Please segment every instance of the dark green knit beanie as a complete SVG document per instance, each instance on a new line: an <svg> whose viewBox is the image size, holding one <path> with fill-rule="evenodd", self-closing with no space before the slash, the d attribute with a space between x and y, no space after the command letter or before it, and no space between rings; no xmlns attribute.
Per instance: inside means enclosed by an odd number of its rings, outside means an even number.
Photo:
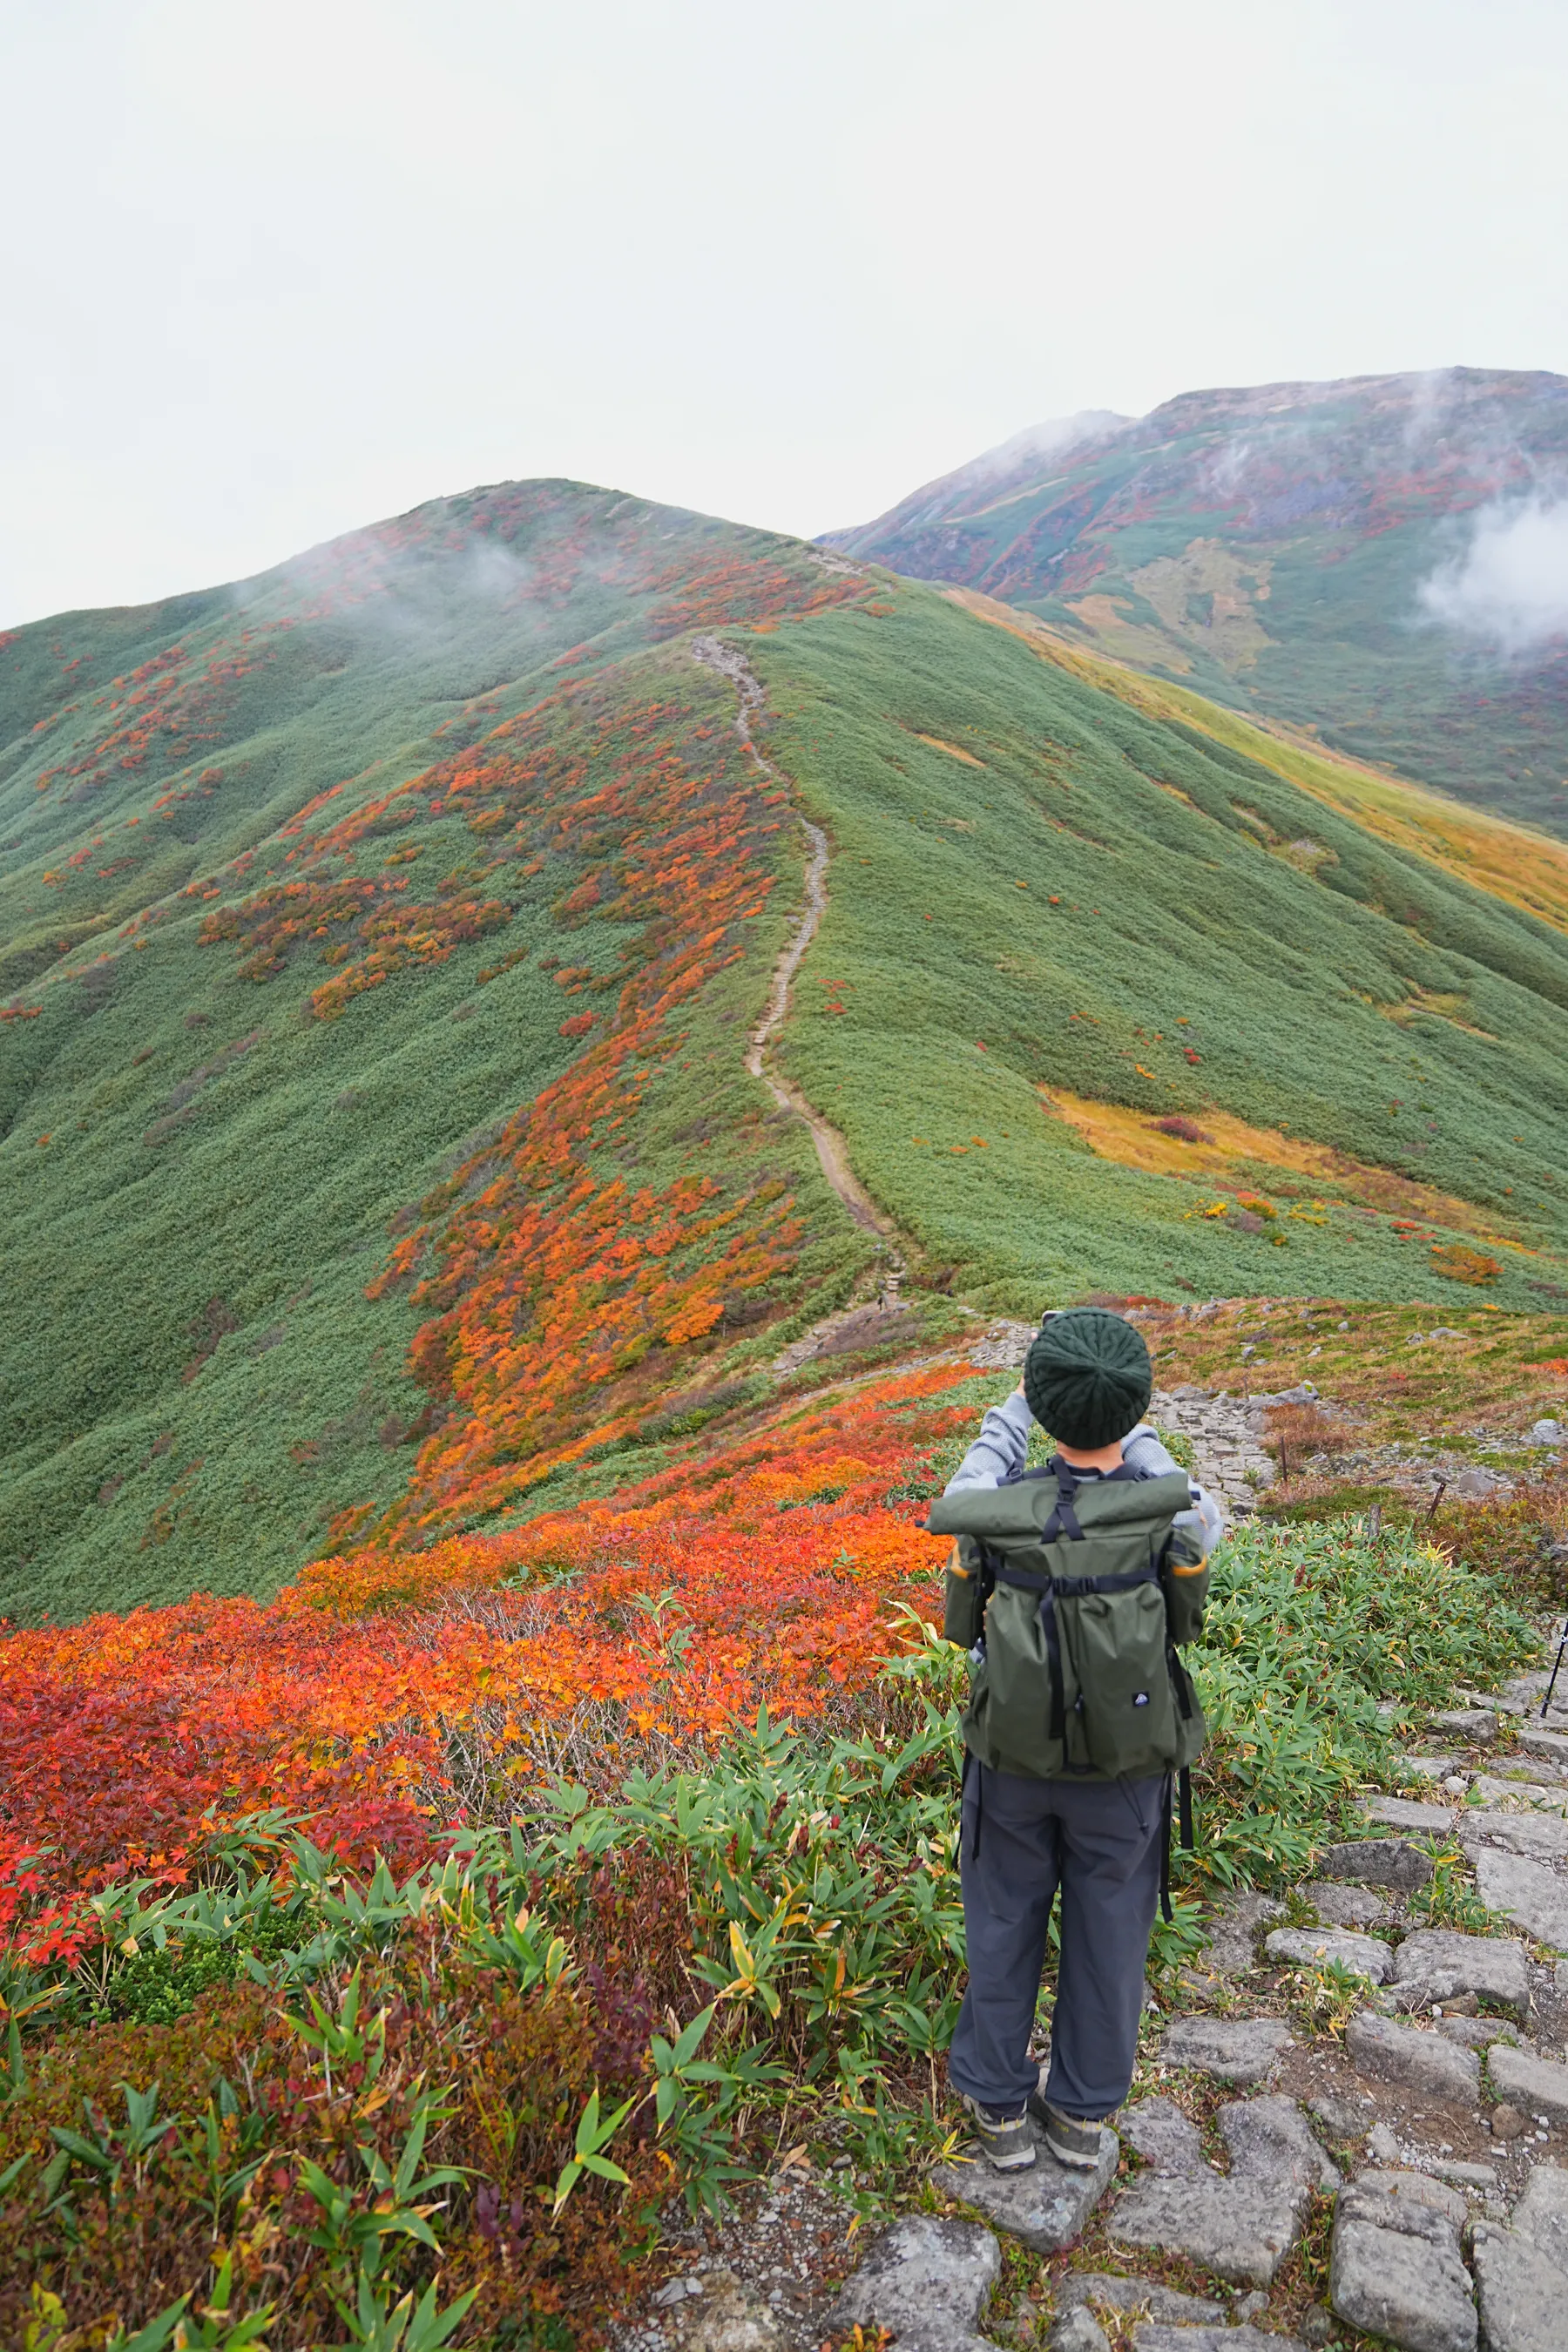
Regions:
<svg viewBox="0 0 1568 2352"><path fill-rule="evenodd" d="M1034 1418L1060 1443L1090 1452L1121 1440L1138 1423L1149 1404L1152 1382L1152 1364L1144 1339L1135 1328L1118 1315L1095 1307L1067 1310L1052 1318L1031 1344L1022 1374L1025 1394Z"/></svg>

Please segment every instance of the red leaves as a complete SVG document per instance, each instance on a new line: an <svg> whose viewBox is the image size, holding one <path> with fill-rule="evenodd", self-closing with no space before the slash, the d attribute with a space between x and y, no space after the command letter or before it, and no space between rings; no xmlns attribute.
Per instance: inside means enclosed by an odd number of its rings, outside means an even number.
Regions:
<svg viewBox="0 0 1568 2352"><path fill-rule="evenodd" d="M967 1418L942 1402L965 1370L950 1366L880 1381L805 1410L797 1398L725 1450L702 1449L608 1504L589 1505L493 1538L465 1534L405 1555L377 1548L313 1563L272 1605L201 1596L175 1607L0 1639L0 1945L45 1932L42 1912L76 1897L128 1871L177 1884L215 1832L241 1815L276 1804L312 1814L311 1835L361 1864L379 1849L403 1867L419 1857L462 1807L452 1780L453 1733L483 1720L489 1738L524 1759L592 1703L614 1709L626 1734L706 1744L758 1711L815 1717L865 1684L897 1639L887 1612L900 1599L929 1607L942 1542L921 1531L919 1503L887 1496L920 1491L924 1451Z"/></svg>

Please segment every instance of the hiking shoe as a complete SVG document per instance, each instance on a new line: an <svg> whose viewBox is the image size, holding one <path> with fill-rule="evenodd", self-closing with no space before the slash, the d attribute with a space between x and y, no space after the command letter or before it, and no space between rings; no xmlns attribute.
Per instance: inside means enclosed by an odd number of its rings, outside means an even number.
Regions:
<svg viewBox="0 0 1568 2352"><path fill-rule="evenodd" d="M1099 2163L1102 2123L1067 2116L1037 2095L1029 2101L1029 2110L1042 2127L1048 2150L1059 2163L1071 2168L1093 2170Z"/></svg>
<svg viewBox="0 0 1568 2352"><path fill-rule="evenodd" d="M976 2140L984 2158L994 2169L1007 2172L1031 2168L1036 2160L1036 2147L1026 2109L1012 2116L985 2106L965 2094L961 2102L973 2122Z"/></svg>

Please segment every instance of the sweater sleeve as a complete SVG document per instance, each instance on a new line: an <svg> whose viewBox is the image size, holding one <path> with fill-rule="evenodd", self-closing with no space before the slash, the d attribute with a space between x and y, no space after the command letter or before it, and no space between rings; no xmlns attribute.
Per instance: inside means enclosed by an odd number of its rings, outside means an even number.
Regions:
<svg viewBox="0 0 1568 2352"><path fill-rule="evenodd" d="M1023 1468L1034 1421L1026 1399L1015 1391L1002 1404L989 1408L984 1416L981 1431L944 1488L947 1493L968 1487L996 1486Z"/></svg>
<svg viewBox="0 0 1568 2352"><path fill-rule="evenodd" d="M1194 1507L1176 1515L1173 1525L1192 1531L1205 1559L1224 1534L1225 1523L1221 1504L1194 1480L1188 1479ZM1123 1443L1123 1458L1140 1477L1152 1477L1177 1473L1181 1467L1147 1423L1141 1423Z"/></svg>

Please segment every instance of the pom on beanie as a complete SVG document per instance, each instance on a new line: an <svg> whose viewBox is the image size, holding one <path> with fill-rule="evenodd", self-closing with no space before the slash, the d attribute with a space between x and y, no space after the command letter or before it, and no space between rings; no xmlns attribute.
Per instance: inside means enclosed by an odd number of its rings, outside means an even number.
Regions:
<svg viewBox="0 0 1568 2352"><path fill-rule="evenodd" d="M1060 1443L1090 1452L1121 1440L1137 1424L1149 1404L1152 1382L1152 1363L1144 1339L1135 1328L1121 1317L1100 1307L1070 1309L1053 1317L1031 1344L1023 1371L1025 1396L1035 1419Z"/></svg>

